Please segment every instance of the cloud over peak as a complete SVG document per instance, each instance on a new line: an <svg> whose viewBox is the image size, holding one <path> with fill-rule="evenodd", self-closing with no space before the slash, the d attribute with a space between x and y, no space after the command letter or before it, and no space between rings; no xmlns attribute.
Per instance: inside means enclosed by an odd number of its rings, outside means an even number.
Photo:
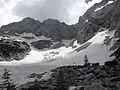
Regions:
<svg viewBox="0 0 120 90"><path fill-rule="evenodd" d="M68 23L71 22L71 15L70 17L71 10L74 8L71 6L75 6L75 5L77 2L77 0L32 0L27 2L29 3L25 2L23 1L25 0L23 0L18 3L17 4L14 11L16 12L14 13L18 16L19 14L21 17L25 17L27 16L32 17L36 19L38 19L42 21L46 19L51 18L57 19L61 21L64 21Z"/></svg>
<svg viewBox="0 0 120 90"><path fill-rule="evenodd" d="M0 23L1 24L0 26L4 24L7 24L11 22L18 21L26 17L29 17L37 19L41 21L45 21L43 20L50 18L61 20L59 21L64 22L68 24L72 24L77 22L79 18L79 16L83 14L86 10L96 2L101 1L99 0L94 0L89 4L84 3L85 0L0 0L0 18L1 16Z"/></svg>

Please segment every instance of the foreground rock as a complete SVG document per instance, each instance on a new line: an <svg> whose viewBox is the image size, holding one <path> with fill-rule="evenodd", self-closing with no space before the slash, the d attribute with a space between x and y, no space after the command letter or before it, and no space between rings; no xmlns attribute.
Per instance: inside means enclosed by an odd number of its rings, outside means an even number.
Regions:
<svg viewBox="0 0 120 90"><path fill-rule="evenodd" d="M1 59L0 60L3 61L4 61L19 60L24 59L26 55L28 55L30 51L31 50L29 45L25 42L21 41L17 41L13 39L6 39L2 38L1 40L0 38L0 55Z"/></svg>

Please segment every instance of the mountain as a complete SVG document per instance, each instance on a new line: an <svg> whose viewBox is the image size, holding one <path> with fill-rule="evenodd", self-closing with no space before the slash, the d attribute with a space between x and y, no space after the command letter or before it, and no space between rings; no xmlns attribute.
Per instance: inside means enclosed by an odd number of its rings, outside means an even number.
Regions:
<svg viewBox="0 0 120 90"><path fill-rule="evenodd" d="M119 8L115 6L119 6L118 3L118 1L114 2L113 1L115 0L103 0L99 3L94 4L91 8L88 9L86 13L82 16L80 16L79 21L78 23L73 26L73 28L74 26L76 30L77 28L78 33L76 37L76 38L80 43L84 43L85 42L95 35L98 31L102 31L108 28L111 30L112 30L116 29L114 27L116 26L112 26L115 24L115 20L114 20L115 18L117 21L118 16L117 18L115 17L115 13L119 15L119 12L116 13L116 10Z"/></svg>
<svg viewBox="0 0 120 90"><path fill-rule="evenodd" d="M74 25L68 25L55 19L48 19L42 22L38 21L40 20L35 20L29 17L25 18L21 21L20 22L16 22L6 25L2 26L0 29L0 34L2 35L6 34L7 35L19 37L23 40L23 39L29 41L31 45L38 49L50 48L54 47L54 45L56 46L56 41L57 42L61 44L57 46L63 46L66 44L62 43L62 40L69 40L73 39L78 41L78 43L82 44L87 41L91 38L99 31L106 30L104 29L110 28L111 30L115 29L116 20L118 20L118 18L116 15L116 13L119 17L119 12L117 7L115 6L119 6L117 2L119 1L112 2L115 0L108 1L110 0L103 0L99 3L97 3L87 10L87 12L82 16L80 16L78 23L77 23ZM51 45L47 46L44 40L47 40L50 44ZM42 42L43 46L44 47L40 47L39 42L41 44ZM41 38L41 36L43 37L44 35L45 39ZM72 43L68 44L71 45ZM60 48L58 47L56 47L56 48ZM37 41L36 39L37 37Z"/></svg>
<svg viewBox="0 0 120 90"><path fill-rule="evenodd" d="M10 62L0 62L0 70L2 73L3 66L9 70L12 74L11 77L16 84L17 82L18 90L119 90L120 88L120 50L120 29L119 31L120 23L120 13L119 9L120 5L120 0L103 0L99 3L97 3L87 10L87 11L82 17L81 15L77 24L71 25L67 25L58 21L59 20L49 19L42 22L30 18L26 18L19 22L12 23L1 27L0 31L1 35L5 34L7 36L14 37L18 39L22 39L22 40L27 42L31 47L30 55L28 55L23 59L19 61L14 60ZM86 64L84 64L85 55L88 60Z"/></svg>
<svg viewBox="0 0 120 90"><path fill-rule="evenodd" d="M20 22L16 22L9 24L5 26L2 26L0 29L0 34L2 35L6 34L5 35L15 36L16 38L20 37L20 39L24 39L25 41L27 40L28 42L29 40L32 45L33 46L38 49L50 48L50 47L54 46L54 43L57 42L62 42L63 39L68 40L73 39L75 37L76 33L75 29L70 26L65 24L66 23L62 23L57 20L53 19L48 19L42 22L41 22L37 20L35 20L31 18L27 17L28 18L25 18L21 21ZM47 41L44 39L40 37L44 37L48 40ZM40 47L39 43L43 45L44 46ZM49 42L49 44L47 47L46 43L47 45L48 43L45 42ZM36 38L39 38L37 42ZM35 43L34 41L35 39Z"/></svg>

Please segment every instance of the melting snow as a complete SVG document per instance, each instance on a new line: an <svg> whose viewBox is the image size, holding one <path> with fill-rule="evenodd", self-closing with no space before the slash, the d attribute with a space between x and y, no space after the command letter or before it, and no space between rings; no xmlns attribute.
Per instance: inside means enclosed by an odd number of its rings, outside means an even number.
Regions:
<svg viewBox="0 0 120 90"><path fill-rule="evenodd" d="M104 62L111 59L109 56L110 52L109 50L111 46L110 44L109 46L103 45L103 41L105 40L105 36L113 36L114 32L108 31L102 31L104 32L100 32L93 37L93 38L87 41L93 43L85 49L80 51L81 52L75 52L66 56L64 59L54 60L56 61L50 63L60 66L58 65L62 65L77 64L84 64L84 58L85 54L87 55L90 62L93 63L98 62L102 64L104 64Z"/></svg>
<svg viewBox="0 0 120 90"><path fill-rule="evenodd" d="M84 21L87 22L88 22L88 20Z"/></svg>

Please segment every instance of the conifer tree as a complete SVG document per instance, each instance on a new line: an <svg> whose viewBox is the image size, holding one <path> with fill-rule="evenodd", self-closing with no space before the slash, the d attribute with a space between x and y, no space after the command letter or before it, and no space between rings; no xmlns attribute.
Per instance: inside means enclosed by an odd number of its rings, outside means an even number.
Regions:
<svg viewBox="0 0 120 90"><path fill-rule="evenodd" d="M56 88L55 90L68 90L67 82L65 81L63 72L60 70L59 69L58 75L56 79L56 86L55 84Z"/></svg>
<svg viewBox="0 0 120 90"><path fill-rule="evenodd" d="M89 63L87 55L85 53L84 59L84 63L85 61L84 65L90 65L90 63Z"/></svg>
<svg viewBox="0 0 120 90"><path fill-rule="evenodd" d="M0 90L16 90L15 86L16 87L17 86L13 84L15 83L12 83L12 80L10 79L10 75L11 75L7 69L4 69L4 72L2 77L3 81L0 83Z"/></svg>

